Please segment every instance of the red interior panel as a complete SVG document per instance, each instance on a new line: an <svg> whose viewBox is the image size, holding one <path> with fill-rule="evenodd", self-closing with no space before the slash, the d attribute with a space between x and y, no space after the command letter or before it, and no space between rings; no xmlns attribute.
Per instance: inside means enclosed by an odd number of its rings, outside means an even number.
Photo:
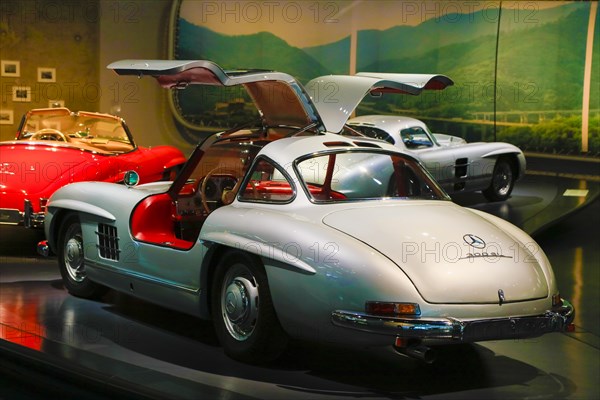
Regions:
<svg viewBox="0 0 600 400"><path fill-rule="evenodd" d="M344 194L330 189L328 195L325 191L323 187L308 184L307 186L312 196L317 200L325 201L330 200L343 200L347 198Z"/></svg>
<svg viewBox="0 0 600 400"><path fill-rule="evenodd" d="M190 249L195 243L180 239L175 236L175 229L174 225L175 221L172 198L166 193L147 197L138 204L134 210L131 219L131 231L133 236L136 240L184 250Z"/></svg>
<svg viewBox="0 0 600 400"><path fill-rule="evenodd" d="M264 195L268 195L268 198L272 200L276 200L277 196L281 196L281 200L285 200L285 197L291 197L293 193L290 184L284 181L250 181L246 187L245 192L246 197L250 197L254 195L260 199L264 199ZM341 200L346 199L346 196L342 193L331 190L329 192L329 196L327 196L324 189L319 186L308 184L307 186L312 196L318 200Z"/></svg>

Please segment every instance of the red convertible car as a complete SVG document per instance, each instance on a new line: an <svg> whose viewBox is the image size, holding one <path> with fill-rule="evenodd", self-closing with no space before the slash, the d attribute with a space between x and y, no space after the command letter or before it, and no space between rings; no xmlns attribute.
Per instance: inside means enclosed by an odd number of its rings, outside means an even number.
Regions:
<svg viewBox="0 0 600 400"><path fill-rule="evenodd" d="M24 225L28 227L42 227L45 205L48 198L59 188L73 182L90 181L122 182L125 171L135 169L143 182L148 182L171 179L185 161L185 157L181 151L171 146L159 146L147 148L137 146L123 119L112 115L90 112L72 112L66 108L33 109L24 115L14 141L0 142L0 224L11 225Z"/></svg>

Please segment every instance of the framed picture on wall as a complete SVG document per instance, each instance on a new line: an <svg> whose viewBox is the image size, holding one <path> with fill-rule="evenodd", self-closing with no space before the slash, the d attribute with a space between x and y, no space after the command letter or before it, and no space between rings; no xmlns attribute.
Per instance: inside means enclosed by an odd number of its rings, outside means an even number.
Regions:
<svg viewBox="0 0 600 400"><path fill-rule="evenodd" d="M20 62L18 61L6 60L1 60L1 76L6 77L20 77Z"/></svg>
<svg viewBox="0 0 600 400"><path fill-rule="evenodd" d="M56 82L56 69L54 68L40 67L36 70L38 71L37 76L37 81L40 82Z"/></svg>
<svg viewBox="0 0 600 400"><path fill-rule="evenodd" d="M31 87L27 86L13 86L12 89L12 100L15 102L31 102Z"/></svg>
<svg viewBox="0 0 600 400"><path fill-rule="evenodd" d="M12 125L14 120L14 114L13 110L5 109L0 109L0 125Z"/></svg>
<svg viewBox="0 0 600 400"><path fill-rule="evenodd" d="M48 104L48 108L58 108L65 107L65 101L63 100L49 100Z"/></svg>

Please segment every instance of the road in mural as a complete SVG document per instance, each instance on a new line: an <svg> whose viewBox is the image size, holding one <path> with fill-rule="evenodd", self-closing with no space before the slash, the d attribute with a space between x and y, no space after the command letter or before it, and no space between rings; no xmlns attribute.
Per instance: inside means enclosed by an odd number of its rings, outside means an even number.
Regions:
<svg viewBox="0 0 600 400"><path fill-rule="evenodd" d="M365 99L357 111L357 115L370 114L407 115L423 119L436 131L462 136L469 141L507 140L526 150L571 153L581 152L582 102L588 30L592 5L588 2L494 2L326 1L242 2L238 1L202 2L185 0L178 4L179 13L172 26L175 31L174 57L180 59L209 59L226 68L257 68L287 72L304 83L318 76L332 74L350 74L361 71L417 73L440 73L450 76L457 83L446 91L428 93L417 97L393 95ZM191 139L244 122L256 113L251 102L239 88L227 91L195 87L175 94L177 110L193 129L188 131ZM593 36L589 128L589 153L600 155L600 47L598 15Z"/></svg>

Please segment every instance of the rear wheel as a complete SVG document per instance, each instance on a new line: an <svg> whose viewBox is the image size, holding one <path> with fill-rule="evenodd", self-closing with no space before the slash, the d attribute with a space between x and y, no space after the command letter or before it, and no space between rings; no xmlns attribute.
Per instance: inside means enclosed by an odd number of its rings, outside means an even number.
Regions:
<svg viewBox="0 0 600 400"><path fill-rule="evenodd" d="M76 296L86 298L95 298L100 296L106 292L107 288L89 280L85 269L84 250L81 226L77 215L71 214L64 220L59 233L58 256L60 271L64 285L68 292Z"/></svg>
<svg viewBox="0 0 600 400"><path fill-rule="evenodd" d="M513 189L515 181L515 174L512 166L509 160L505 158L499 158L495 165L491 182L489 187L483 191L484 196L490 201L502 201L507 199L510 195Z"/></svg>
<svg viewBox="0 0 600 400"><path fill-rule="evenodd" d="M280 325L273 306L266 274L263 266L256 257L242 252L228 252L224 256L219 265L213 280L211 302L213 321L218 338L228 356L241 361L253 363L261 363L274 360L284 351L287 344L287 337Z"/></svg>

